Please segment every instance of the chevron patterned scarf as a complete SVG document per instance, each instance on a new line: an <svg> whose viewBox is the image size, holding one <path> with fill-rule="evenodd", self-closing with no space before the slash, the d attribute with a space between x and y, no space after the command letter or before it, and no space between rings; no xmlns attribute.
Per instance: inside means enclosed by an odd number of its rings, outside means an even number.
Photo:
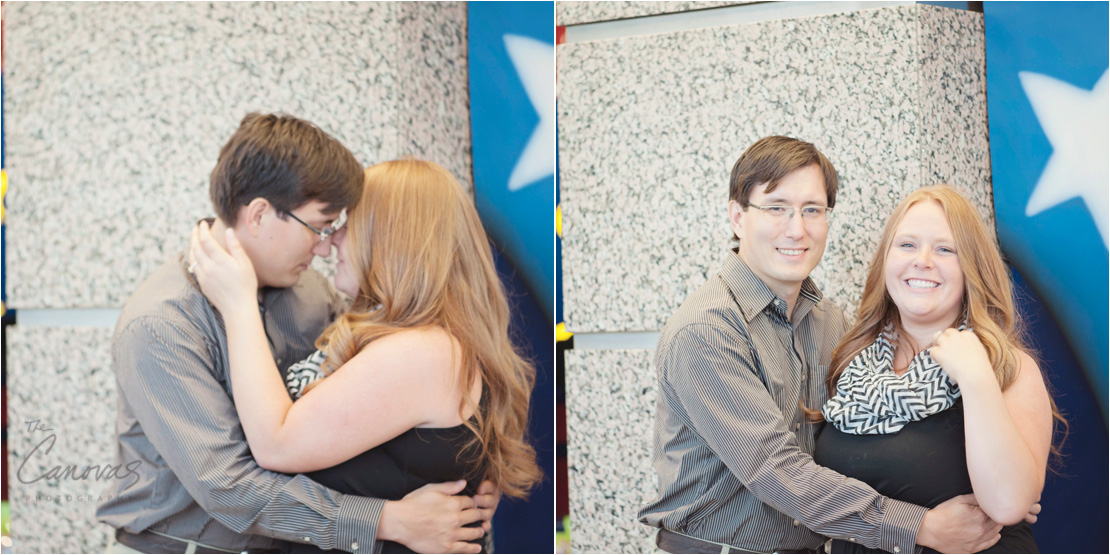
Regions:
<svg viewBox="0 0 1110 555"><path fill-rule="evenodd" d="M950 408L960 395L958 387L932 358L928 349L916 355L910 363L907 371L900 376L893 373L893 362L897 340L897 333L891 324L887 324L874 343L863 350L847 367L838 380L835 395L827 401L822 411L825 418L842 432L857 435L885 434L898 432L907 422L919 420ZM967 324L959 326L961 331Z"/></svg>

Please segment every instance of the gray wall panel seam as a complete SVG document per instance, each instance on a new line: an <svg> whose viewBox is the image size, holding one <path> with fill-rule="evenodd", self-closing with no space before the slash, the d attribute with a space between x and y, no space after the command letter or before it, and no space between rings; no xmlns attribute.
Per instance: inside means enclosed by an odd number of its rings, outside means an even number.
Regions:
<svg viewBox="0 0 1110 555"><path fill-rule="evenodd" d="M896 6L913 5L913 1L845 2L806 2L766 2L646 16L624 19L570 25L566 26L565 43L570 43L621 38L655 34L673 33L688 30L777 20L819 16Z"/></svg>
<svg viewBox="0 0 1110 555"><path fill-rule="evenodd" d="M634 332L606 332L574 333L574 350L616 350L639 349L655 349L658 341L660 331L638 331Z"/></svg>
<svg viewBox="0 0 1110 555"><path fill-rule="evenodd" d="M121 309L18 309L16 327L90 327L113 328L119 316Z"/></svg>

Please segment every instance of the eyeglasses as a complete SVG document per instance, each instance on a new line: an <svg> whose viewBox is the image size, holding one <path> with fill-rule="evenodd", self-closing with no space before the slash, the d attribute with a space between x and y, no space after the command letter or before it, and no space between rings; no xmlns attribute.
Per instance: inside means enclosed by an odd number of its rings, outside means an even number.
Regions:
<svg viewBox="0 0 1110 555"><path fill-rule="evenodd" d="M347 221L347 210L343 209L333 223L328 227L322 230L308 224L287 210L283 212L303 225L318 236L321 243L328 239L332 235L344 227Z"/></svg>
<svg viewBox="0 0 1110 555"><path fill-rule="evenodd" d="M746 202L746 206L755 208L760 210L766 215L779 222L785 222L790 220L796 212L801 214L802 219L809 222L827 222L831 215L833 208L818 206L807 206L800 208L795 208L788 206L780 205L761 206Z"/></svg>

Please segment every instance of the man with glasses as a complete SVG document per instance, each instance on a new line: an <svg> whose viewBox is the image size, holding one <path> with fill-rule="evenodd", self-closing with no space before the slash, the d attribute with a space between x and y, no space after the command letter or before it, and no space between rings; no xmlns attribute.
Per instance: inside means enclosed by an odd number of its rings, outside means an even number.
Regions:
<svg viewBox="0 0 1110 555"><path fill-rule="evenodd" d="M661 551L674 553L817 553L829 536L896 553L913 552L917 543L945 552L973 552L993 545L1000 528L964 495L930 510L882 496L865 484L815 464L811 458L818 424L808 422L801 407L819 408L827 398L825 383L833 349L848 327L843 311L823 296L809 276L823 255L838 186L836 169L811 143L775 135L755 142L737 161L731 173L728 213L735 240L739 241L721 271L685 301L661 332L654 360L660 387L655 418L653 464L659 477L659 495L639 511L640 522L659 529L655 542Z"/></svg>
<svg viewBox="0 0 1110 555"><path fill-rule="evenodd" d="M159 268L138 287L123 309L113 335L112 359L118 390L116 461L122 479L111 481L97 512L98 519L116 528L112 553L188 553L299 552L310 546L354 552L374 552L383 540L394 540L420 552L472 552L478 546L466 543L484 531L462 525L491 517L497 497L487 481L475 497L455 496L466 483L431 484L395 502L340 494L299 475L289 476L264 470L253 460L233 403L223 320L202 295L183 251ZM233 230L253 264L259 281L258 305L278 368L298 362L315 351L314 341L347 304L321 274L307 268L315 256L329 256L332 235L344 225L346 209L357 204L363 190L363 168L344 146L311 123L289 116L249 114L222 150L210 178L210 196L218 217L208 223L221 244L226 229Z"/></svg>

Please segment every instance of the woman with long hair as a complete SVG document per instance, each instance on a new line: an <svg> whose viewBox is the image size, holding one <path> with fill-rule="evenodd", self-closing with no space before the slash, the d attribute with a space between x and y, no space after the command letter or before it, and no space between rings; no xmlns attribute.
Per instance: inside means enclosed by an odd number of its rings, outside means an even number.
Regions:
<svg viewBox="0 0 1110 555"><path fill-rule="evenodd" d="M395 500L426 484L465 478L469 495L484 478L509 497L524 498L540 477L534 451L524 439L534 367L520 356L508 336L510 313L506 295L494 266L491 248L470 196L444 168L431 162L408 159L381 163L367 169L363 196L333 240L339 254L335 286L354 300L349 311L339 316L317 341L318 353L291 369L284 384L273 361L255 299L256 282L251 264L232 234L224 251L203 226L195 231L191 251L201 289L222 315L227 329L234 400L252 453L262 467L279 472L300 473L341 492ZM401 552L405 547L385 541L385 552Z"/></svg>
<svg viewBox="0 0 1110 555"><path fill-rule="evenodd" d="M900 203L887 222L868 275L856 322L834 350L827 383L829 398L822 411L826 424L816 444L815 462L864 481L884 495L931 508L954 496L973 493L981 509L1001 527L1001 540L986 552L1037 552L1029 524L1022 520L1040 497L1052 444L1054 418L1061 420L1037 364L1022 335L1021 321L1014 305L1012 285L1003 261L974 207L955 190L943 185L917 190ZM833 552L868 552L867 548L849 541L833 540Z"/></svg>

